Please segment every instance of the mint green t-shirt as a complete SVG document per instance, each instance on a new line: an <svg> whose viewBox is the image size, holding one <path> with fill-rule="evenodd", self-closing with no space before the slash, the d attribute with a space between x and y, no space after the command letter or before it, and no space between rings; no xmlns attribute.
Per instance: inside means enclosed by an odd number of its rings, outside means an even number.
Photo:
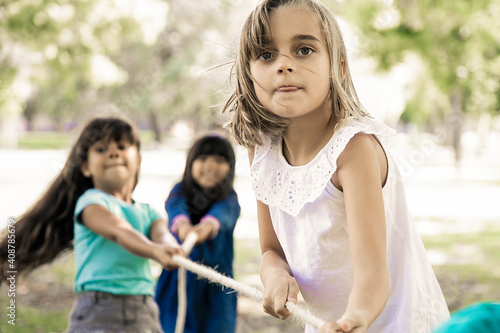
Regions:
<svg viewBox="0 0 500 333"><path fill-rule="evenodd" d="M153 295L154 285L149 260L132 254L119 245L95 233L86 227L81 221L80 214L87 206L95 204L104 207L117 216L129 222L133 228L148 237L152 222L163 218L159 212L147 204L136 202L129 204L107 193L97 189L88 189L77 201L74 214L74 244L76 267L76 273L74 289L76 293L88 291L99 291L111 293L117 295Z"/></svg>

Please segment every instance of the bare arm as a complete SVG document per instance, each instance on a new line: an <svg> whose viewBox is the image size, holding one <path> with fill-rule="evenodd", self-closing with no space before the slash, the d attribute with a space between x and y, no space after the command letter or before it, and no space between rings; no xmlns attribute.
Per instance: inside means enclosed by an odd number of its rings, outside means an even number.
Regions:
<svg viewBox="0 0 500 333"><path fill-rule="evenodd" d="M263 306L265 312L271 315L285 320L290 314L284 305L289 301L297 304L297 297L299 290L298 285L292 274L280 244L271 223L268 206L258 200L257 204L259 233L262 255L260 270L261 279L265 288Z"/></svg>
<svg viewBox="0 0 500 333"><path fill-rule="evenodd" d="M158 219L153 222L150 229L150 237L153 242L160 243L174 247L180 247L176 240L173 236L168 229L168 225L166 220L162 219Z"/></svg>
<svg viewBox="0 0 500 333"><path fill-rule="evenodd" d="M130 225L127 221L116 216L107 209L99 205L89 205L82 211L81 216L84 225L94 232L107 239L116 243L132 254L145 258L150 258L156 260L167 269L173 269L178 267L172 260L172 255L183 255L183 251L179 246L175 247L159 243L153 242Z"/></svg>
<svg viewBox="0 0 500 333"><path fill-rule="evenodd" d="M338 324L344 332L365 332L382 311L387 301L390 291L390 275L387 267L385 215L382 191L382 186L387 168L385 157L379 144L371 135L358 134L351 140L338 160L337 178L333 180L340 184L344 194L353 264L354 281L345 313L335 324L329 324L330 330ZM330 332L324 328L319 332Z"/></svg>
<svg viewBox="0 0 500 333"><path fill-rule="evenodd" d="M273 228L268 206L257 200L257 213L259 229L259 237L262 254L260 270L260 275L265 289L264 294L263 308L265 312L275 317L285 319L291 314L284 305L289 301L296 303L299 290L297 282L293 277L289 266L286 260L284 253ZM249 149L249 159L251 164L253 158L253 149Z"/></svg>

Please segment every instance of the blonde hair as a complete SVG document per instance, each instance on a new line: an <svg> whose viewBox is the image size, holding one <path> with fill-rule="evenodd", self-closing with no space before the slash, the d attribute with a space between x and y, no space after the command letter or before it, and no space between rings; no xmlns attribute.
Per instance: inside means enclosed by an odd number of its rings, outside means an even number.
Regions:
<svg viewBox="0 0 500 333"><path fill-rule="evenodd" d="M309 10L317 16L324 33L324 39L330 59L330 88L333 116L339 121L351 116L358 118L369 115L361 105L351 78L344 41L337 21L328 7L318 0L261 0L245 21L242 30L237 55L232 70L236 77L236 85L235 90L226 103L222 111L234 112L232 120L226 125L231 131L237 143L246 147L251 147L262 144L260 134L269 135L277 135L282 133L288 125L288 119L276 115L265 108L258 99L255 91L250 69L250 62L253 57L261 52L269 41L270 32L270 12L282 7L299 7Z"/></svg>

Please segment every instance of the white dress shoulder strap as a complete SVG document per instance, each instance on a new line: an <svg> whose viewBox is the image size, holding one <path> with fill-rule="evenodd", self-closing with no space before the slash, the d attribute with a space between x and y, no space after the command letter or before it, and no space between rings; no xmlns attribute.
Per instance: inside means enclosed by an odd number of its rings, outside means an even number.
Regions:
<svg viewBox="0 0 500 333"><path fill-rule="evenodd" d="M358 119L350 116L338 124L332 137L311 162L301 166L292 166L284 159L282 152L282 136L262 137L264 144L255 147L254 158L251 167L252 184L257 199L270 206L276 206L284 212L293 216L297 216L306 203L312 202L318 198L329 182L337 167L337 160L351 138L356 134L361 132L381 136L391 136L395 134L395 130L371 118L365 117Z"/></svg>

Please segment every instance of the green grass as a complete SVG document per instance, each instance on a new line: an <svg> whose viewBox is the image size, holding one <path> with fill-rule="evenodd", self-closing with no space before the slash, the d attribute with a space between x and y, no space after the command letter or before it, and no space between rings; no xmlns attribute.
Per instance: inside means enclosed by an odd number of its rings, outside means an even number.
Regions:
<svg viewBox="0 0 500 333"><path fill-rule="evenodd" d="M436 235L423 237L423 241L428 251L436 251L445 255L446 261L439 265L434 265L434 270L439 281L449 307L450 311L454 311L472 303L485 300L500 300L500 268L498 264L500 257L500 230L496 227L491 227L485 230L478 232Z"/></svg>
<svg viewBox="0 0 500 333"><path fill-rule="evenodd" d="M41 267L28 276L21 279L18 276L15 282L15 294L12 298L7 287L3 283L0 289L0 304L1 308L0 313L2 317L0 321L0 332L18 333L31 332L37 333L54 332L62 332L67 328L68 322L68 317L73 302L74 296L72 289L75 272L74 263L74 256L72 253L61 257L51 264ZM11 299L15 300L16 307L15 314L15 326L8 323L10 319L5 312Z"/></svg>
<svg viewBox="0 0 500 333"><path fill-rule="evenodd" d="M21 149L62 149L69 148L77 134L73 132L28 131L21 134L18 141L18 147ZM140 131L141 142L142 148L154 142L154 132L147 130L149 131Z"/></svg>
<svg viewBox="0 0 500 333"><path fill-rule="evenodd" d="M442 288L451 311L481 300L500 300L500 270L498 266L500 251L500 230L492 227L488 230L465 234L446 234L422 237L427 250L441 252L445 254L448 259L440 265L434 265L434 269ZM0 322L0 332L61 332L67 328L69 314L73 299L72 289L74 274L74 255L69 255L61 258L51 265L36 270L33 274L23 281L16 281L16 326L9 325L6 310L10 300L4 283L0 289L0 314L2 318ZM235 239L235 279L242 281L248 276L259 274L260 251L258 239Z"/></svg>
<svg viewBox="0 0 500 333"><path fill-rule="evenodd" d="M34 307L17 304L15 316L16 316L15 325L12 325L7 321L12 320L4 314L2 319L0 322L0 332L20 333L33 332L31 333L62 332L67 328L68 322L68 310L66 309L53 310L47 309L42 309ZM1 308L5 310L8 305L8 299L0 299Z"/></svg>
<svg viewBox="0 0 500 333"><path fill-rule="evenodd" d="M235 239L234 244L234 250L235 254L234 263L234 275L236 280L240 280L242 276L250 274L259 274L259 269L261 253L259 244L258 240L246 239Z"/></svg>
<svg viewBox="0 0 500 333"><path fill-rule="evenodd" d="M33 132L23 132L19 139L18 143L18 147L24 149L61 149L66 148L70 145L71 141L71 134L67 132L43 132L35 131Z"/></svg>
<svg viewBox="0 0 500 333"><path fill-rule="evenodd" d="M75 274L74 251L69 253L65 254L58 258L56 263L43 269L49 270L54 277L54 281L59 281L63 283L72 282Z"/></svg>
<svg viewBox="0 0 500 333"><path fill-rule="evenodd" d="M234 252L235 250L235 263L240 264L252 264L259 263L261 254L260 246L258 240L248 239L235 239L234 242L235 246Z"/></svg>
<svg viewBox="0 0 500 333"><path fill-rule="evenodd" d="M23 280L16 280L16 317L15 326L9 324L5 312L10 300L4 283L0 288L0 314L2 318L0 322L0 332L18 333L31 332L62 332L67 328L69 315L73 300L72 289L75 272L74 265L74 254L69 254L58 259L52 264L39 268ZM235 241L235 267L236 279L250 273L258 275L258 266L260 258L260 248L257 240L239 240Z"/></svg>
<svg viewBox="0 0 500 333"><path fill-rule="evenodd" d="M500 229L491 227L483 231L477 232L454 234L447 234L432 236L428 236L422 237L424 243L427 250L436 250L444 252L451 259L458 257L463 264L468 264L470 259L470 264L475 264L488 265L488 263L498 263L500 260ZM489 268L494 270L494 267Z"/></svg>

